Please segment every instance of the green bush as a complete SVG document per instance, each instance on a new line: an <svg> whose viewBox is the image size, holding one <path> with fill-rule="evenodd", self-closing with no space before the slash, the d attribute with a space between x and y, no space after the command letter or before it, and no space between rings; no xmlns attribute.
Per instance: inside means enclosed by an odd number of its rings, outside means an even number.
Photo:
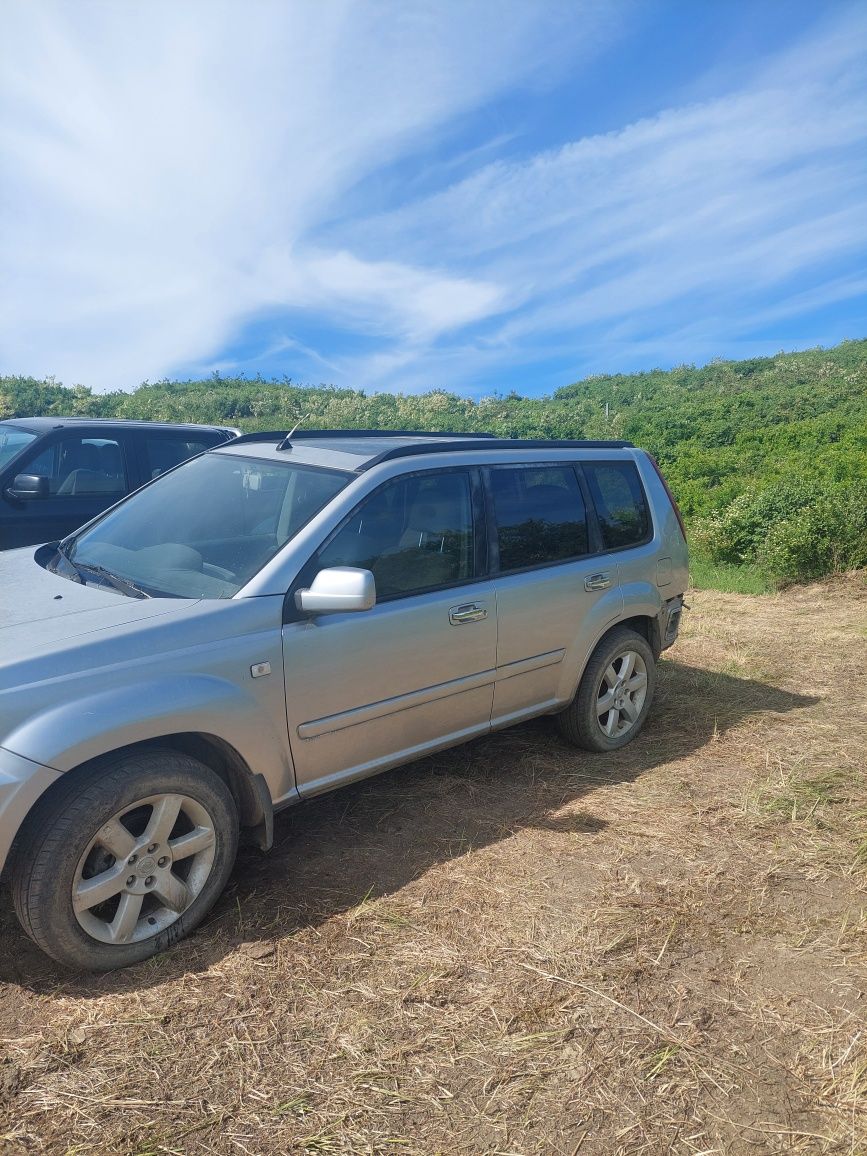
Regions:
<svg viewBox="0 0 867 1156"><path fill-rule="evenodd" d="M765 542L756 555L759 564L778 583L806 581L826 575L867 566L867 487L853 484L830 487L811 505L770 528Z"/></svg>
<svg viewBox="0 0 867 1156"><path fill-rule="evenodd" d="M697 520L690 539L698 552L714 563L757 565L776 585L815 579L824 575L867 566L867 484L859 481L837 483L812 479L798 479L764 487L756 492L740 495L722 511Z"/></svg>

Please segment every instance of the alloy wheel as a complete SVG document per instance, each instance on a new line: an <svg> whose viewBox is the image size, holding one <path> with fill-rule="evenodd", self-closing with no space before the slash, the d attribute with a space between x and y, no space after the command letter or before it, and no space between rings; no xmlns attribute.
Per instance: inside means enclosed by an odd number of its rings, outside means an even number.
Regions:
<svg viewBox="0 0 867 1156"><path fill-rule="evenodd" d="M216 853L215 823L204 806L186 795L170 793L148 796L121 810L100 828L79 861L73 882L72 906L79 925L92 937L107 944L129 944L148 939L169 927L190 907L209 880Z"/></svg>
<svg viewBox="0 0 867 1156"><path fill-rule="evenodd" d="M613 660L603 672L596 700L596 712L598 724L603 734L608 738L620 738L633 728L640 717L647 693L648 682L646 665L642 656L634 651L628 650Z"/></svg>

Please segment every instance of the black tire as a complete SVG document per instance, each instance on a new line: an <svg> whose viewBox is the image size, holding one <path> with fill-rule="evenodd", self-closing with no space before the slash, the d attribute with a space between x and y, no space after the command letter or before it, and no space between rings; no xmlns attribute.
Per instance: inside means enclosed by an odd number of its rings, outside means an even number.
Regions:
<svg viewBox="0 0 867 1156"><path fill-rule="evenodd" d="M239 835L238 811L228 785L215 773L195 759L167 748L103 759L83 772L72 772L34 808L21 831L12 863L11 888L16 913L23 928L41 949L62 964L79 970L104 971L132 965L170 948L200 923L225 887L235 861ZM168 873L187 870L194 883L184 883L189 904L179 914L161 903L158 890L144 896L134 932L145 937L128 942L106 942L85 930L73 907L73 888L88 881L85 854L105 857L89 872L112 871L122 862L124 876L129 868L142 891L147 885L143 870L154 870L148 878L165 880ZM121 815L134 831L137 820L147 834L149 815L156 820L156 805L140 803L150 797L182 795L186 809L208 818L210 826L195 826L182 809L166 836L166 850L174 846L177 863L169 853L169 863L143 869L143 865L154 862L141 847L136 868L92 843ZM214 833L206 850L179 852L177 831L183 833L186 822L188 837L201 831ZM147 926L169 920L174 920L149 935ZM158 904L159 916L147 916L148 904ZM112 898L94 912L111 911ZM85 917L102 927L98 917L88 913ZM117 894L118 906L125 896Z"/></svg>
<svg viewBox="0 0 867 1156"><path fill-rule="evenodd" d="M621 748L634 739L643 727L650 709L656 686L656 667L653 653L645 638L627 627L617 627L602 639L587 664L576 694L571 704L556 717L560 733L571 743L585 750L596 752L607 752ZM599 705L608 685L606 674L610 666L616 668L621 659L629 653L639 656L645 667L646 688L637 717L629 721L628 729L621 733L606 734L600 721ZM633 695L626 695L627 700L631 703ZM603 718L607 720L612 716L607 714Z"/></svg>

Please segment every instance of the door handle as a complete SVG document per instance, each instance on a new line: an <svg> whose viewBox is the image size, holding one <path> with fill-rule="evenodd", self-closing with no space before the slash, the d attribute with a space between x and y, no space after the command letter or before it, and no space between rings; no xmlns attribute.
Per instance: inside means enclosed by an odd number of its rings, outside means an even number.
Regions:
<svg viewBox="0 0 867 1156"><path fill-rule="evenodd" d="M449 620L452 625L460 625L477 621L484 620L487 616L487 610L483 605L476 603L469 603L449 608Z"/></svg>
<svg viewBox="0 0 867 1156"><path fill-rule="evenodd" d="M604 572L588 576L584 580L584 589L589 592L606 589L611 586L611 578L610 573Z"/></svg>

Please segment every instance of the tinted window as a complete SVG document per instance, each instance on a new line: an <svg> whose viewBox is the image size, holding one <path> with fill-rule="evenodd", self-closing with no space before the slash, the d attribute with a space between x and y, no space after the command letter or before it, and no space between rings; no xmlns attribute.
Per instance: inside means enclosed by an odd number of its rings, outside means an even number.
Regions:
<svg viewBox="0 0 867 1156"><path fill-rule="evenodd" d="M58 497L94 494L123 494L127 489L123 455L120 445L116 440L99 437L68 436L54 442L21 465L20 471L49 478L49 493Z"/></svg>
<svg viewBox="0 0 867 1156"><path fill-rule="evenodd" d="M150 435L143 439L144 465L145 478L154 478L193 456L206 450L211 443L202 441L186 440L174 436L162 437Z"/></svg>
<svg viewBox="0 0 867 1156"><path fill-rule="evenodd" d="M74 563L99 565L146 588L149 593L186 597L231 597L351 479L346 473L213 453L198 457L139 491L76 538L69 554Z"/></svg>
<svg viewBox="0 0 867 1156"><path fill-rule="evenodd" d="M0 468L2 468L9 462L31 442L35 439L36 435L12 426L0 426Z"/></svg>
<svg viewBox="0 0 867 1156"><path fill-rule="evenodd" d="M499 548L500 570L505 572L581 556L588 553L588 540L586 510L575 472L571 467L546 467L497 468L489 471Z"/></svg>
<svg viewBox="0 0 867 1156"><path fill-rule="evenodd" d="M347 565L371 570L375 577L378 596L405 594L470 578L473 574L473 523L469 476L461 471L404 477L386 484L361 506L319 555L318 568Z"/></svg>
<svg viewBox="0 0 867 1156"><path fill-rule="evenodd" d="M650 535L650 520L644 494L635 464L628 462L611 463L584 463L584 470L597 514L604 547L611 549L640 543Z"/></svg>

